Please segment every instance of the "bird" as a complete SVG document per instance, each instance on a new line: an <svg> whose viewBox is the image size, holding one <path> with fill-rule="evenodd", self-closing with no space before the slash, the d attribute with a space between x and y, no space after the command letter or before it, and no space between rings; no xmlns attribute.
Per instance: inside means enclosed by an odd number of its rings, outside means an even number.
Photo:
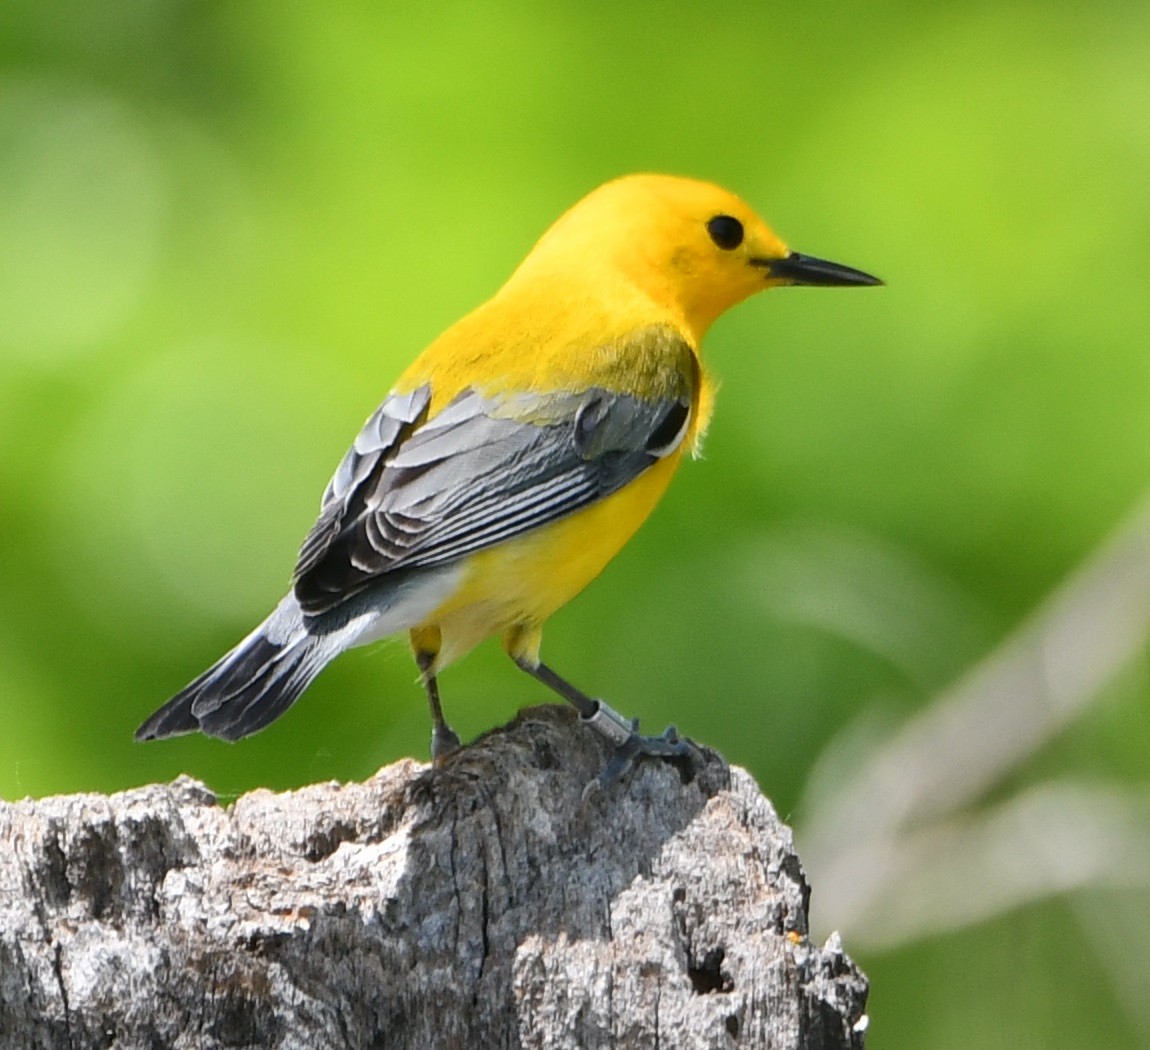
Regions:
<svg viewBox="0 0 1150 1050"><path fill-rule="evenodd" d="M263 729L289 709L327 663L346 650L406 631L431 712L431 759L440 766L462 746L443 713L437 675L483 640L498 635L513 663L568 702L614 747L602 773L605 783L616 779L642 757L689 760L693 746L672 727L660 736L640 736L637 722L577 688L541 660L542 629L548 618L598 576L654 509L686 454L697 453L712 413L715 386L699 352L705 332L722 313L760 291L779 286L866 286L884 283L863 271L792 251L739 196L706 181L660 173L617 177L593 190L553 222L495 295L439 335L408 367L358 433L323 493L318 517L300 548L288 593L260 625L147 719L135 733L141 742L197 731L232 742Z"/></svg>

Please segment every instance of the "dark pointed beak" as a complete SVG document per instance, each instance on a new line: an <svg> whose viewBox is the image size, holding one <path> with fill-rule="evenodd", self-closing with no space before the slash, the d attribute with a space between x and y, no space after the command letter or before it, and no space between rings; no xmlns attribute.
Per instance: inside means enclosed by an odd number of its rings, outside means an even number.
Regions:
<svg viewBox="0 0 1150 1050"><path fill-rule="evenodd" d="M882 280L859 270L815 257L793 252L782 258L767 260L761 262L771 278L785 281L794 285L827 286L872 286L884 284Z"/></svg>

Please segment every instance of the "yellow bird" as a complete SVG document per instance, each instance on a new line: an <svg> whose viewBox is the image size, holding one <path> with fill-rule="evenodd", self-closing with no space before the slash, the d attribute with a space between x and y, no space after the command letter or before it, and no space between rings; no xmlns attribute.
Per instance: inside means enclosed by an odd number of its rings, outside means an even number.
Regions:
<svg viewBox="0 0 1150 1050"><path fill-rule="evenodd" d="M543 622L596 577L651 513L687 451L695 450L711 415L714 388L700 357L700 342L716 317L756 292L779 285L874 285L882 282L857 270L792 252L742 200L715 185L683 178L646 174L620 178L596 189L556 221L495 296L444 332L414 361L363 427L327 487L317 521L302 545L289 593L259 627L144 722L135 735L145 741L196 731L232 741L256 732L284 713L325 665L344 650L407 630L433 718L432 757L439 762L460 746L442 714L436 676L441 669L496 633L514 662L575 706L583 720L617 746L604 778L618 777L638 755L687 758L690 746L670 729L660 737L640 737L635 723L573 686L539 660Z"/></svg>

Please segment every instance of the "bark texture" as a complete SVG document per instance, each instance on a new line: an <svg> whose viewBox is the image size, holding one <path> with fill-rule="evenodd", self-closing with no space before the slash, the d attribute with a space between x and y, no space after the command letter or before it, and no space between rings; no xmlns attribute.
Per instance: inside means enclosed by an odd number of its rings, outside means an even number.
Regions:
<svg viewBox="0 0 1150 1050"><path fill-rule="evenodd" d="M820 948L806 939L808 891L791 836L749 776L712 753L691 784L665 763L645 762L608 791L583 792L604 762L605 747L561 708L537 708L484 737L438 770L404 759L361 784L320 784L290 793L252 792L223 809L203 785L187 777L110 796L78 795L0 805L0 1047L15 1048L330 1048L862 1047L867 983L834 937Z"/></svg>

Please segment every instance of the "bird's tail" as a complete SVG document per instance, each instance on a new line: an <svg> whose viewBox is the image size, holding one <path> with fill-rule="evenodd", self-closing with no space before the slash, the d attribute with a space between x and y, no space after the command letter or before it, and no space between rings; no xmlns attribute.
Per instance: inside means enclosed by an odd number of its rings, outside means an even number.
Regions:
<svg viewBox="0 0 1150 1050"><path fill-rule="evenodd" d="M286 711L325 665L347 645L338 632L319 634L309 632L295 597L289 594L266 620L234 648L160 708L140 726L135 735L138 741L154 740L197 731L233 742L264 728Z"/></svg>

